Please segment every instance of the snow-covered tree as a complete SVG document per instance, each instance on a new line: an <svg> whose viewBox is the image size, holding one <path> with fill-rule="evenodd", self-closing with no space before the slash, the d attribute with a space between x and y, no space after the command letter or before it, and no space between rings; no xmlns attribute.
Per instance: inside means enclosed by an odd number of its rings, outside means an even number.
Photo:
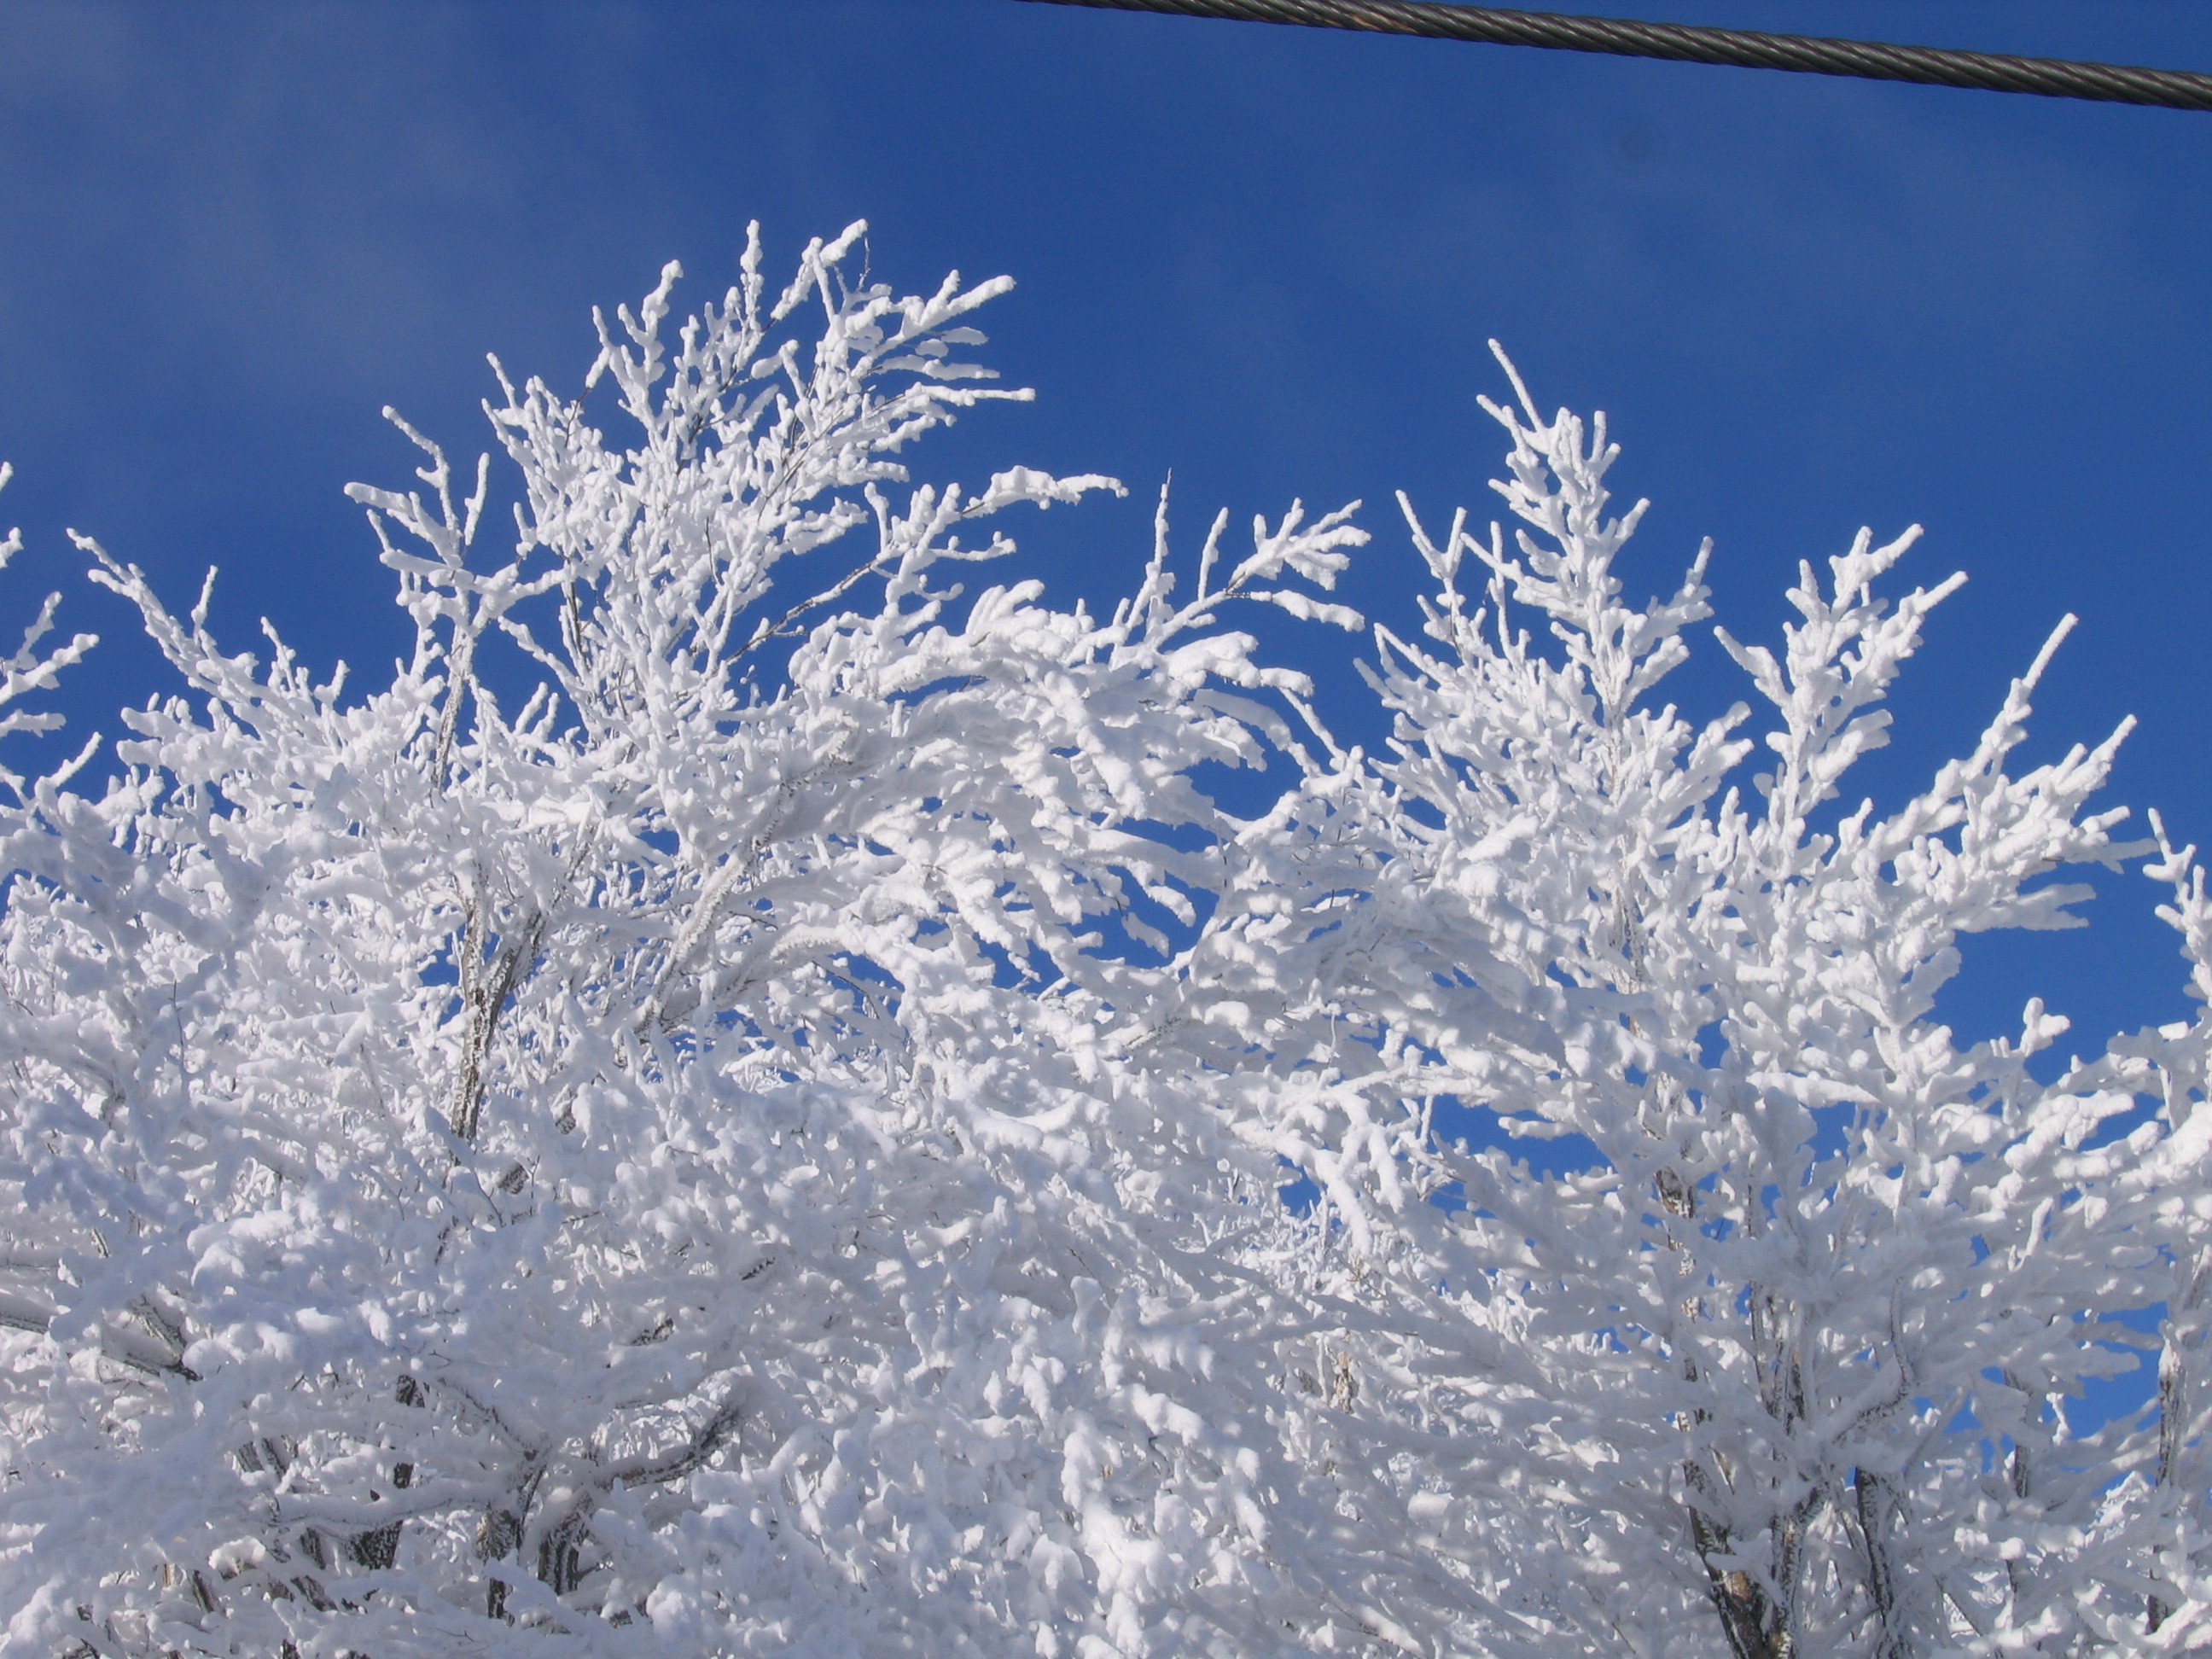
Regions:
<svg viewBox="0 0 2212 1659"><path fill-rule="evenodd" d="M2118 864L2120 808L2083 816L2123 735L2010 777L2034 687L2070 618L2011 690L1978 745L1893 812L1837 805L1848 768L1886 739L1881 698L1954 578L1889 605L1874 592L1918 532L1802 569L1780 653L1719 637L1771 711L1751 794L1738 788L1749 708L1700 726L1650 697L1707 611L1703 550L1671 600L1631 609L1613 566L1644 509L1607 519L1606 427L1543 418L1515 375L1519 409L1492 407L1512 441L1502 495L1522 526L1512 548L1456 520L1440 544L1406 513L1434 581L1424 647L1382 633L1373 684L1396 720L1389 754L1360 787L1376 856L1374 945L1326 992L1369 1042L1336 1079L1308 1158L1356 1245L1334 1273L1361 1407L1339 1415L1347 1504L1403 1515L1408 1549L1462 1596L1434 1591L1429 1644L1496 1654L1784 1655L2161 1651L2206 1642L2201 1373L2207 1287L2204 1022L2131 1041L2046 1087L2027 1065L2066 1025L2033 1001L2015 1039L1961 1046L1933 1012L1966 933L2069 927L2085 888L2039 879L2064 864ZM2100 1426L2069 1423L2069 1401L2149 1340L2113 1316L2170 1308L2158 1411ZM1501 1044L1498 1023L1468 1016L1476 963L1552 988L1557 1012L1542 1033ZM2187 853L2164 861L2202 998L2212 923ZM1439 1101L1489 1114L1498 1130L1471 1148L1435 1132ZM1513 1156L1515 1137L1567 1142L1537 1165ZM1515 620L1533 614L1553 636L1547 653ZM1460 585L1470 567L1483 577L1481 609Z"/></svg>
<svg viewBox="0 0 2212 1659"><path fill-rule="evenodd" d="M77 789L97 751L6 789L0 983L0 1655L684 1655L1869 1654L2170 1651L2211 1636L2202 1436L2212 1244L2203 1183L2212 1025L2137 1032L2046 1085L2027 1065L2063 1026L2032 1005L2018 1041L1960 1048L1932 1014L1964 932L2069 923L2059 864L2125 859L2114 811L2085 814L2112 744L2009 778L2039 659L1974 752L1891 815L1830 806L1942 586L1887 608L1873 593L1906 545L1861 544L1800 586L1780 653L1726 642L1772 711L1770 770L1742 794L1746 709L1701 727L1650 699L1706 611L1703 556L1671 601L1625 606L1602 428L1504 409L1518 542L1413 532L1436 586L1424 645L1378 631L1370 682L1396 724L1382 757L1337 744L1305 685L1222 619L1243 602L1354 626L1328 589L1364 533L1294 507L1224 570L1225 518L1181 571L1165 525L1110 616L1053 608L1036 581L963 592L957 568L1013 554L997 515L1119 485L1012 468L975 491L908 483L901 452L999 390L963 355L996 283L903 298L857 276L858 226L769 288L754 240L736 289L669 333L672 281L608 323L583 398L501 377L490 416L516 498L512 546L487 554L488 460L465 491L428 439L416 491L359 489L416 637L386 685L353 696L286 649L235 655L89 540L94 578L132 603L185 688L132 712L100 793ZM2069 1394L2162 1341L2157 1407L2092 1432L2069 1425ZM52 600L0 680L0 735L52 721L19 705L92 647L44 648ZM2199 994L2212 991L2212 915L2191 853L2159 843ZM1218 767L1271 768L1273 804L1239 817L1201 787ZM1559 1141L1543 1173L1510 1156L1516 1136ZM2112 1321L2166 1306L2162 1339Z"/></svg>
<svg viewBox="0 0 2212 1659"><path fill-rule="evenodd" d="M1042 607L1034 582L960 599L954 569L1012 550L974 527L1014 505L1067 502L1109 481L1006 471L976 493L899 484L898 449L994 392L957 355L996 283L906 299L844 279L859 227L767 289L756 243L726 301L662 338L673 269L639 312L605 326L598 364L636 435L619 449L541 383L511 386L490 416L521 477L513 551L477 554L487 472L461 501L434 445L416 494L362 489L416 635L391 684L352 702L275 643L266 663L219 649L199 609L173 617L137 572L94 549L98 579L131 599L191 692L127 715L126 771L94 800L52 779L18 788L4 854L16 874L4 923L6 1463L0 1598L11 1653L962 1652L1269 1649L1304 1595L1268 1559L1268 1493L1297 1484L1267 1424L1267 1345L1213 1334L1263 1326L1237 1241L1282 1224L1271 1156L1232 1137L1165 1025L1157 911L1189 921L1238 830L1189 781L1203 763L1254 763L1285 729L1253 696L1297 688L1211 621L1230 599L1278 599L1278 575L1332 578L1356 532L1291 514L1229 577L1178 608L1162 550L1111 618ZM486 665L502 641L542 672L537 690L502 704ZM866 545L778 603L779 579ZM21 657L9 694L64 666Z"/></svg>

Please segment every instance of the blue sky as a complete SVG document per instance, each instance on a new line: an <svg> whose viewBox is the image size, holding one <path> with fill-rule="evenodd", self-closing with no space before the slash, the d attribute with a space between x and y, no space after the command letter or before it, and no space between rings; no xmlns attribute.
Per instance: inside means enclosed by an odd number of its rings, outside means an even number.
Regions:
<svg viewBox="0 0 2212 1659"><path fill-rule="evenodd" d="M71 743L164 684L117 601L85 586L62 526L88 530L186 604L206 563L222 566L216 625L243 648L264 613L314 661L378 662L404 638L346 482L401 483L411 459L376 413L387 402L462 453L482 442L483 353L573 388L592 356L588 307L636 297L677 257L693 301L720 293L755 216L781 264L811 235L869 218L877 272L907 289L1008 271L1021 287L985 314L989 357L1039 403L986 412L915 459L922 475L969 477L1012 462L1122 476L1133 496L1026 526L1027 558L1061 594L1118 592L1144 555L1151 497L1169 470L1191 545L1211 514L1364 499L1376 538L1354 582L1354 602L1402 623L1417 587L1390 492L1403 487L1437 520L1463 501L1485 516L1498 446L1473 400L1503 390L1483 341L1503 339L1545 403L1607 410L1624 447L1618 491L1656 502L1626 573L1636 588L1665 587L1706 533L1721 617L1741 636L1770 637L1796 561L1839 552L1856 527L1929 526L1910 576L1972 574L1898 697L1899 737L1860 785L1890 804L1972 736L2062 612L2082 617L2040 700L2038 757L2141 717L2112 794L2212 842L2212 675L2204 661L2212 510L2198 479L2212 436L2212 115L973 0L720 0L695 4L270 3L0 5L0 451L19 471L0 510L32 543L8 580L13 615L61 586L64 620L108 641L67 693ZM1613 14L2212 70L2212 9L2179 0L1609 0ZM2007 1024L2032 991L2075 1017L2081 1038L2179 1013L2180 965L2133 879L2107 884L2090 931L1978 951L1948 1008L1974 1036ZM1280 635L1324 678L1333 714L1366 733L1341 635ZM1709 645L1674 693L1704 714L1740 695L1734 672Z"/></svg>

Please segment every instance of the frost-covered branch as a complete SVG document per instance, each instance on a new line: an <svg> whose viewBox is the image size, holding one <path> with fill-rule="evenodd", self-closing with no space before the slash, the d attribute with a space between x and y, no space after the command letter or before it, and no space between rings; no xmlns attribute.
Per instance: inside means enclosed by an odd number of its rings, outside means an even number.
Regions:
<svg viewBox="0 0 2212 1659"><path fill-rule="evenodd" d="M1247 602L1356 629L1333 591L1364 531L1295 505L1230 551L1228 514L1179 551L1163 501L1121 604L1064 610L1013 568L1015 508L1071 506L1113 481L1006 468L976 489L908 478L908 445L1007 392L969 358L995 282L902 296L869 278L856 225L772 289L754 236L733 289L678 323L673 266L638 307L603 317L584 396L499 375L474 481L411 426L419 489L358 488L416 642L380 685L221 645L210 593L174 614L140 570L83 540L95 580L134 605L179 689L125 714L119 769L95 798L70 787L80 759L13 787L0 963L0 1656L753 1654L1722 1658L2179 1652L2207 1633L2207 1021L2136 1031L2048 1081L2063 1020L2032 1001L2014 1037L1966 1045L1936 1015L1968 933L2075 924L2073 866L2137 858L2100 792L2123 732L2034 767L2019 756L2052 641L2010 686L1979 743L1904 801L1850 803L1851 768L1887 738L1886 697L1958 578L1887 597L1915 532L1802 569L1778 642L1717 641L1749 680L1747 702L1704 723L1654 699L1711 617L1709 547L1652 603L1626 600L1640 507L1613 514L1606 422L1540 411L1509 363L1504 531L1406 518L1429 586L1418 634L1375 629L1366 681L1392 720L1378 753L1338 741L1305 677L1228 626ZM2154 862L2198 999L2212 996L2212 911L2196 858L2156 823ZM0 678L0 738L52 723L15 708L92 645L43 647L52 601ZM2155 1406L2092 1428L2079 1396L2155 1351ZM1212 767L1261 768L1279 787L1248 817L1207 794Z"/></svg>

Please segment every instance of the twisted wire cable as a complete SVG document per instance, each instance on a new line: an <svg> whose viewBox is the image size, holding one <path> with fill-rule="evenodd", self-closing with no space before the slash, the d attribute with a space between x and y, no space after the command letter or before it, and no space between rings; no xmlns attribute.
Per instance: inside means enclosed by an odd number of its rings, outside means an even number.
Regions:
<svg viewBox="0 0 2212 1659"><path fill-rule="evenodd" d="M2212 110L2212 74L2075 61L1467 5L1432 0L1030 0L1033 3L1052 3L1382 33L2198 110Z"/></svg>

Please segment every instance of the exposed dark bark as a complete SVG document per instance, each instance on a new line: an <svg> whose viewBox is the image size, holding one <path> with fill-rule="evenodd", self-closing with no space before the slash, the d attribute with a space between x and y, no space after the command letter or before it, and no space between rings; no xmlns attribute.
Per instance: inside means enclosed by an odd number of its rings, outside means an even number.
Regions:
<svg viewBox="0 0 2212 1659"><path fill-rule="evenodd" d="M1892 1534L1900 1508L1891 1481L1863 1468L1854 1471L1854 1489L1860 1532L1863 1543L1868 1585L1877 1618L1878 1632L1871 1659L1908 1659L1913 1648L1907 1623L1905 1588L1892 1549Z"/></svg>
<svg viewBox="0 0 2212 1659"><path fill-rule="evenodd" d="M473 1143L478 1133L490 1054L499 1022L516 988L534 962L543 942L546 920L543 910L532 909L517 924L500 933L497 946L491 947L489 904L480 889L468 897L459 965L460 994L468 1022L450 1116L452 1129L459 1139Z"/></svg>

